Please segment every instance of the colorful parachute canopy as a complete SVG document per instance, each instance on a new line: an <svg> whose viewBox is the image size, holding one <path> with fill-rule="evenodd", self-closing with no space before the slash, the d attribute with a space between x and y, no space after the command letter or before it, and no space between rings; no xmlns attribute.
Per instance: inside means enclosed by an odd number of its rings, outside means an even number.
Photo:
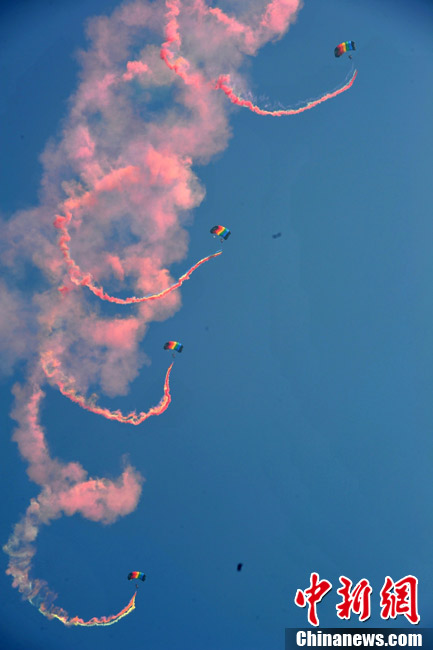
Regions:
<svg viewBox="0 0 433 650"><path fill-rule="evenodd" d="M220 236L222 238L226 240L230 235L231 231L226 228L226 227L219 225L213 227L210 231L210 233L216 236Z"/></svg>
<svg viewBox="0 0 433 650"><path fill-rule="evenodd" d="M135 580L140 579L143 581L145 580L146 576L143 572L135 571L128 573L128 580Z"/></svg>
<svg viewBox="0 0 433 650"><path fill-rule="evenodd" d="M354 41L347 41L342 43L341 43L335 47L334 51L335 57L339 57L346 52L351 50L355 50L356 49Z"/></svg>
<svg viewBox="0 0 433 650"><path fill-rule="evenodd" d="M164 344L164 350L172 350L178 352L182 352L183 346L181 343L174 341L169 341Z"/></svg>

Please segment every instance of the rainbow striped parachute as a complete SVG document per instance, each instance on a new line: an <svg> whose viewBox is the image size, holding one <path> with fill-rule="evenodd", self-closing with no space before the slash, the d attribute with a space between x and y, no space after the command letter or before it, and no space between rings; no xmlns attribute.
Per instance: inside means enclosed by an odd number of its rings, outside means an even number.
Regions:
<svg viewBox="0 0 433 650"><path fill-rule="evenodd" d="M227 240L231 233L232 232L225 227L221 225L218 225L211 228L210 233L214 235L215 236L220 236L221 238L222 239Z"/></svg>
<svg viewBox="0 0 433 650"><path fill-rule="evenodd" d="M356 49L354 41L347 41L341 43L335 47L334 51L335 57L339 57L343 54L348 51L354 50Z"/></svg>
<svg viewBox="0 0 433 650"><path fill-rule="evenodd" d="M174 341L169 341L164 344L164 350L170 350L178 352L182 352L183 346L181 343Z"/></svg>
<svg viewBox="0 0 433 650"><path fill-rule="evenodd" d="M146 576L143 572L135 571L128 573L128 580L133 580L140 579L143 581L145 580Z"/></svg>

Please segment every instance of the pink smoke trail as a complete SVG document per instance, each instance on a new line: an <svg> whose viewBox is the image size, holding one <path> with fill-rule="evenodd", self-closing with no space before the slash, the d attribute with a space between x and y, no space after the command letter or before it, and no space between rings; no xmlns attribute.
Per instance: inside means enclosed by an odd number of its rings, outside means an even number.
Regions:
<svg viewBox="0 0 433 650"><path fill-rule="evenodd" d="M254 53L263 37L263 31L272 31L277 33L286 27L290 20L299 8L300 3L295 0L273 0L267 7L255 30L228 16L218 8L208 8L202 0L196 0L196 7L202 15L208 14L213 16L226 28L227 33L238 38L242 37L247 50ZM182 45L178 20L182 6L180 0L166 0L166 6L168 10L166 14L165 41L161 48L160 54L161 58L171 70L175 72L186 84L197 86L208 84L199 73L190 74L191 63L182 56L176 56L170 48L174 46L179 52ZM304 105L296 109L265 110L258 107L248 100L244 100L234 93L234 89L230 85L230 75L220 75L216 81L210 83L213 88L222 90L233 104L247 108L258 115L279 117L295 115L312 109L330 99L334 98L351 88L357 75L356 69L348 82L335 91L325 94L319 98L308 102Z"/></svg>
<svg viewBox="0 0 433 650"><path fill-rule="evenodd" d="M335 91L327 93L318 99L309 102L303 106L296 109L290 109L268 110L262 109L252 103L251 101L242 99L234 93L233 89L229 84L231 78L227 75L221 75L216 83L216 87L222 90L230 100L230 101L236 105L247 108L251 111L259 115L276 117L294 115L307 111L330 99L334 98L351 88L358 73L356 69L347 83Z"/></svg>
<svg viewBox="0 0 433 650"><path fill-rule="evenodd" d="M84 469L76 462L65 464L51 458L43 429L39 422L40 403L44 395L39 385L35 372L26 388L15 387L16 405L13 415L19 425L14 434L14 439L18 444L22 456L29 461L28 476L43 488L37 498L32 498L25 514L15 526L12 534L3 549L9 555L9 564L6 573L13 577L13 584L31 604L49 619L56 618L67 626L105 626L114 624L133 611L135 607L135 593L127 605L118 613L110 616L94 617L87 621L76 616L72 617L63 609L52 604L57 597L44 580L30 578L32 560L36 552L33 544L38 536L40 527L65 514L71 516L79 512L88 519L108 524L134 510L140 497L142 478L131 466L127 466L117 482L106 479L89 479Z"/></svg>
<svg viewBox="0 0 433 650"><path fill-rule="evenodd" d="M136 591L127 605L118 613L114 615L99 617L94 617L90 620L86 621L76 616L71 618L65 611L59 608L54 608L54 611L48 611L42 603L38 610L45 616L50 619L57 619L62 622L65 626L80 626L84 627L103 626L108 626L116 623L129 614L135 609Z"/></svg>
<svg viewBox="0 0 433 650"><path fill-rule="evenodd" d="M219 251L200 260L178 279L178 281L167 288L161 291L148 296L138 297L118 298L106 293L104 289L95 285L91 274L82 272L80 268L72 258L68 244L71 238L66 225L71 220L72 216L68 211L68 217L57 216L54 225L62 233L58 241L59 246L61 250L69 272L69 276L71 280L75 285L88 287L91 292L102 300L121 305L135 304L160 299L182 286L185 281L189 279L193 272L203 264L213 258L221 255L222 251ZM64 287L60 287L58 291L64 291Z"/></svg>
<svg viewBox="0 0 433 650"><path fill-rule="evenodd" d="M97 406L93 400L84 396L77 392L74 380L66 377L60 370L60 363L49 350L48 352L41 356L41 365L44 372L48 378L53 380L63 395L84 409L107 419L136 426L140 424L152 416L160 415L166 411L171 401L171 397L169 381L170 375L174 362L171 363L166 373L164 384L164 395L157 406L151 408L146 412L143 411L138 413L134 411L124 416L120 410L112 411L108 408Z"/></svg>
<svg viewBox="0 0 433 650"><path fill-rule="evenodd" d="M296 17L302 0L258 0L232 3L241 17L234 18L200 0L135 1L122 3L111 15L88 21L89 49L80 52L81 73L76 92L72 95L59 137L47 146L42 156L43 173L39 206L15 213L2 228L2 262L16 273L19 292L2 285L2 318L0 344L15 359L26 359L32 369L35 357L42 361L42 368L30 373L24 388L15 388L16 400L13 416L19 424L13 435L28 466L28 477L42 488L16 525L4 549L9 556L8 574L13 577L13 586L47 618L55 618L67 625L110 625L135 609L135 595L118 614L85 620L52 605L56 595L44 581L30 577L38 529L63 515L80 514L87 519L109 524L136 509L143 478L128 464L117 480L90 478L80 464L51 458L39 416L43 380L57 384L63 395L87 410L112 420L136 425L152 415L163 413L171 401L169 381L172 365L167 370L161 402L147 412L124 414L97 406L91 397L85 397L86 387L98 381L104 393L111 396L123 395L145 361L138 346L150 323L171 317L180 306L180 292L175 291L199 266L222 252L201 259L175 283L168 279L168 268L186 257L188 237L184 227L192 210L201 204L206 194L192 166L205 163L226 148L230 132L227 116L229 104L220 89L235 102L242 102L230 84L245 55L254 55L262 44L281 37ZM72 286L86 286L102 299L119 305L138 303L134 316L122 319L98 313L82 291L71 291ZM117 299L104 290L105 276L114 274L121 281L131 275L136 278L138 298ZM44 284L36 289L22 289L21 263L30 263L42 271ZM160 101L157 112L152 107L155 96ZM58 237L54 242L53 218Z"/></svg>

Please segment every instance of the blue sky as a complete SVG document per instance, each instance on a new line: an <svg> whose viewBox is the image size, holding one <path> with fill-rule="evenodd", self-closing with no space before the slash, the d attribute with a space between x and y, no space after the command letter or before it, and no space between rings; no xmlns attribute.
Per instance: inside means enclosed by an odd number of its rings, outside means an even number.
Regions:
<svg viewBox="0 0 433 650"><path fill-rule="evenodd" d="M133 649L273 650L283 647L284 627L307 626L306 613L292 603L297 588L307 588L312 570L335 585L319 606L320 626L335 627L338 577L368 578L373 588L371 626L381 626L378 595L387 574L397 580L410 573L418 577L421 627L433 626L431 607L432 467L432 232L430 201L433 97L431 83L433 6L427 2L306 0L297 21L281 41L264 46L245 68L250 88L260 104L291 106L339 86L350 70L350 61L334 59L333 49L341 40L355 39L358 78L350 91L300 116L268 119L238 108L230 109L231 140L225 151L195 171L206 189L206 199L194 212L188 257L171 270L176 277L200 258L217 248L208 229L219 222L233 230L223 255L200 268L182 289L182 308L169 320L153 323L141 345L153 364L143 368L126 397L103 401L121 409L146 408L159 400L167 359L160 347L168 338L182 341L185 347L172 372L172 405L163 415L132 429L85 412L48 387L41 417L53 456L81 462L91 475L117 477L125 453L146 479L137 510L108 527L75 516L61 518L40 530L33 570L59 593L58 605L84 618L118 612L130 598L132 588L125 578L130 569L144 570L148 579L139 589L136 611L114 626L100 629L66 629L56 621L47 621L11 588L4 554L0 591L4 594L0 630L7 648L85 650L128 646ZM1 112L2 216L7 220L16 210L37 205L41 168L38 158L50 137L56 136L78 78L74 51L85 45L83 22L89 16L110 11L117 3L94 1L83 3L18 2L2 8L0 63L3 81ZM11 438L11 386L24 378L21 365L2 380L2 515L4 540L37 491Z"/></svg>

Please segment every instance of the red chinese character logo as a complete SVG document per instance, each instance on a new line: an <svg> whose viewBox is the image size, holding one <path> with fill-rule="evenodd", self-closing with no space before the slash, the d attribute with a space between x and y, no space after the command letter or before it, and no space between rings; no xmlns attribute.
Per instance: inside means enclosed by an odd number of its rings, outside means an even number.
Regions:
<svg viewBox="0 0 433 650"><path fill-rule="evenodd" d="M342 596L342 602L336 606L338 618L346 619L350 619L350 610L359 615L359 621L366 621L370 616L370 596L372 589L367 579L360 580L351 592L352 581L341 575L339 579L343 586L336 591Z"/></svg>
<svg viewBox="0 0 433 650"><path fill-rule="evenodd" d="M317 603L321 601L325 594L332 588L332 584L326 580L319 581L319 575L316 573L311 573L310 578L310 587L303 591L299 589L296 591L295 602L299 607L304 607L308 602L308 620L311 625L318 626L319 624L319 620L317 616L316 607Z"/></svg>
<svg viewBox="0 0 433 650"><path fill-rule="evenodd" d="M380 604L382 608L381 615L382 619L394 618L398 615L402 614L413 624L417 624L420 620L417 608L417 595L418 579L411 574L394 583L394 581L387 575L383 588L380 593L381 599Z"/></svg>

